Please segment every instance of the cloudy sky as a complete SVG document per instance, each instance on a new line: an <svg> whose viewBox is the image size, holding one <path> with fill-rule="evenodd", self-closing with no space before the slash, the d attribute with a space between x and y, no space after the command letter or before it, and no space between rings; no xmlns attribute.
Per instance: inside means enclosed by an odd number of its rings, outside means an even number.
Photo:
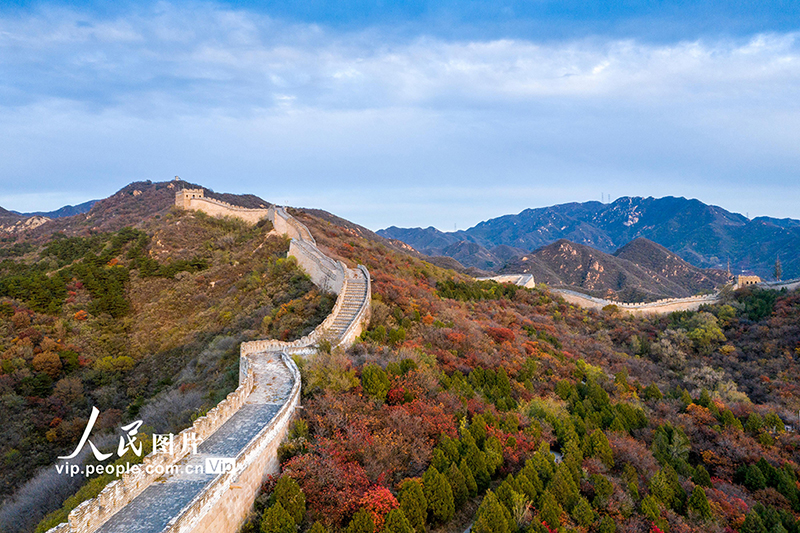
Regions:
<svg viewBox="0 0 800 533"><path fill-rule="evenodd" d="M745 214L800 218L800 2L683 2L504 1L174 2L35 2L3 0L0 10L0 206L20 211L47 210L109 195L131 181L182 178L220 191L257 194L279 204L323 208L374 229L395 225L464 229L482 220L532 207L629 195L694 197Z"/></svg>

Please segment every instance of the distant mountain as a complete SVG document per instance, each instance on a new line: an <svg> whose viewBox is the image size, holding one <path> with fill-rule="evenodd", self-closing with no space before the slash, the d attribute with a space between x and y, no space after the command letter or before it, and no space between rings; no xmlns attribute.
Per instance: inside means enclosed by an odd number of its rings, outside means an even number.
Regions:
<svg viewBox="0 0 800 533"><path fill-rule="evenodd" d="M43 216L51 219L67 217L88 212L98 200L91 200L74 206L70 205L62 207L58 210L46 212L37 212L25 213L13 212L19 215L28 217L33 216Z"/></svg>
<svg viewBox="0 0 800 533"><path fill-rule="evenodd" d="M509 262L500 273L531 273L537 282L543 282L554 287L575 288L596 296L625 301L650 301L666 297L686 297L703 290L712 290L728 281L727 273L719 271L707 271L694 267L659 245L645 239L639 238L611 255L581 244L562 239ZM636 259L644 259L644 264L636 264Z"/></svg>
<svg viewBox="0 0 800 533"><path fill-rule="evenodd" d="M726 268L729 260L733 272L749 271L770 279L776 257L780 256L785 278L800 276L800 220L761 217L751 220L743 216L693 199L670 197L660 198L622 197L609 205L598 202L572 203L526 210L516 215L508 215L485 221L465 231L441 232L433 228L388 228L377 233L383 236L398 239L429 255L446 255L445 248L461 241L474 243L489 251L500 245L531 251L561 239L565 239L609 253L640 237L645 237L663 246L697 267ZM484 252L479 250L482 262L486 260Z"/></svg>

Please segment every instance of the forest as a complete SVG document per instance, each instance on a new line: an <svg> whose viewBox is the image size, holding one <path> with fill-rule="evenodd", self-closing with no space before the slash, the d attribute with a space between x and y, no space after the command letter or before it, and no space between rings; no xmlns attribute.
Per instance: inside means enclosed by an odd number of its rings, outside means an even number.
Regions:
<svg viewBox="0 0 800 533"><path fill-rule="evenodd" d="M309 226L320 244L347 262L366 264L373 277L373 318L369 329L351 349L325 352L310 360L298 360L304 379L305 408L280 451L282 473L265 484L243 532L342 531L349 533L463 531L470 525L475 532L794 532L800 531L800 508L797 418L797 358L800 354L800 294L749 289L727 294L724 303L693 311L639 319L612 307L592 312L571 306L547 291L477 282L392 250L376 238L299 211L294 214Z"/></svg>

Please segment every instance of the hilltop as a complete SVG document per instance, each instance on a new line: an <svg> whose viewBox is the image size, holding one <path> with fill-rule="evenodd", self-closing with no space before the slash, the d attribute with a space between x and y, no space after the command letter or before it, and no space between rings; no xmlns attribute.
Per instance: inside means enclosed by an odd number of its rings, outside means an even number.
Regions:
<svg viewBox="0 0 800 533"><path fill-rule="evenodd" d="M490 270L500 270L507 261L494 251L500 245L520 250L524 254L563 238L609 254L637 238L644 237L661 245L696 267L726 269L728 260L734 273L744 270L771 280L776 257L782 260L784 278L800 277L800 256L793 252L800 249L800 221L765 217L752 219L697 200L678 197L651 198L623 197L610 204L597 202L571 203L535 209L527 209L515 215L507 215L482 222L467 230L455 232L442 232L433 228L403 228L391 227L378 231L380 235L401 240L422 252L431 255L450 255L454 244L464 241L482 246L469 256L460 256L464 266L474 266L472 257L486 267L490 261L496 265Z"/></svg>
<svg viewBox="0 0 800 533"><path fill-rule="evenodd" d="M501 269L499 273L533 273L535 281L547 283L550 287L575 288L594 296L623 301L650 301L665 297L686 297L701 291L711 291L729 281L727 274L720 271L698 269L662 247L646 239L640 238L611 254L607 254L590 247L562 239L510 261Z"/></svg>

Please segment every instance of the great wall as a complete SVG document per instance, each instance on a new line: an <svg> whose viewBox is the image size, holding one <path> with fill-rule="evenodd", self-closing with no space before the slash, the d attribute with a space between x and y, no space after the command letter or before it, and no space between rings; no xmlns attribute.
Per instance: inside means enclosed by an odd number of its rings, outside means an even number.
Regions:
<svg viewBox="0 0 800 533"><path fill-rule="evenodd" d="M174 438L178 444L196 434L196 449L182 446L146 456L139 471L123 474L105 487L97 497L84 502L69 513L68 521L50 529L47 533L235 533L247 517L264 479L280 470L276 451L300 402L301 382L299 370L290 356L312 354L321 340L327 340L334 346L348 346L359 336L369 320L371 294L370 273L361 265L353 269L324 255L319 249L308 228L279 207L273 206L267 209L247 209L206 197L201 188L176 192L176 205L183 209L201 211L212 216L231 216L253 223L268 217L276 232L291 237L289 252L320 289L338 294L330 315L310 334L294 342L263 340L241 343L239 387L212 410ZM233 468L220 474L198 473L206 459L233 459Z"/></svg>

